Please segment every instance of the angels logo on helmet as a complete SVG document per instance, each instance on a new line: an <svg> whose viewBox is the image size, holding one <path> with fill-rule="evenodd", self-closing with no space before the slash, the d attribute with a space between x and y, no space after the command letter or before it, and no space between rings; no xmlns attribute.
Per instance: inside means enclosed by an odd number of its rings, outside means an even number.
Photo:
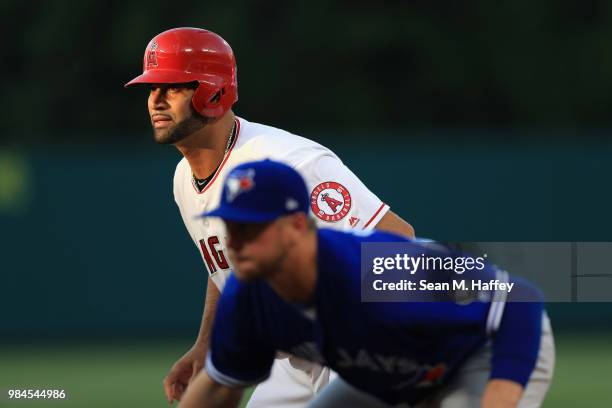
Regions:
<svg viewBox="0 0 612 408"><path fill-rule="evenodd" d="M150 47L149 52L148 50L147 55L146 62L147 60L146 68L154 67L158 67L157 56L156 49L157 51L158 45L157 41L153 40Z"/></svg>

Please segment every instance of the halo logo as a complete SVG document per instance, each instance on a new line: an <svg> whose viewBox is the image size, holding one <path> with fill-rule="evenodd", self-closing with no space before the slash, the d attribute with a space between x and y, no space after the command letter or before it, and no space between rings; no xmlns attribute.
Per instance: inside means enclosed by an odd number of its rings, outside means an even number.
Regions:
<svg viewBox="0 0 612 408"><path fill-rule="evenodd" d="M153 40L151 44L150 48L147 52L146 61L146 68L157 67L158 65L156 51L158 47L158 44L156 40Z"/></svg>
<svg viewBox="0 0 612 408"><path fill-rule="evenodd" d="M350 210L352 205L351 197L349 191L342 185L336 182L330 181L319 184L315 187L311 194L311 208L315 216L325 221L332 222L336 222L344 218Z"/></svg>

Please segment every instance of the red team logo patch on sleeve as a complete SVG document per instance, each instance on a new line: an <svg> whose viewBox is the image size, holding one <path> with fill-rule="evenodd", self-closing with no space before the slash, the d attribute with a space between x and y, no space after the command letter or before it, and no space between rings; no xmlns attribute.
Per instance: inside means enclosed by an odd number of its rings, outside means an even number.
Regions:
<svg viewBox="0 0 612 408"><path fill-rule="evenodd" d="M329 181L320 184L315 187L311 194L311 208L314 214L323 221L334 222L339 221L345 217L351 209L352 201L349 191L342 185L336 182Z"/></svg>

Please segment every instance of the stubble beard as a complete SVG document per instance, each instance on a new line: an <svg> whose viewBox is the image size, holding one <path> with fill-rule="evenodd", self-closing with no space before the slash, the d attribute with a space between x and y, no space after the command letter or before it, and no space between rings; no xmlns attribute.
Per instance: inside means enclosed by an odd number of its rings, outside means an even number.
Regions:
<svg viewBox="0 0 612 408"><path fill-rule="evenodd" d="M284 273L283 267L286 259L288 255L288 250L285 246L279 252L276 257L270 260L266 264L261 265L261 269L260 276L267 278L273 277L275 275L280 273Z"/></svg>
<svg viewBox="0 0 612 408"><path fill-rule="evenodd" d="M159 144L163 144L164 145L177 143L194 133L200 130L206 125L207 121L205 117L194 112L192 112L191 116L178 123L174 126L166 129L153 129L154 140Z"/></svg>
<svg viewBox="0 0 612 408"><path fill-rule="evenodd" d="M282 273L281 269L284 261L287 255L287 252L283 250L275 257L264 262L259 262L255 260L251 260L254 264L250 269L241 271L242 270L237 270L237 276L240 280L247 281L254 281L256 280L270 278L279 273Z"/></svg>

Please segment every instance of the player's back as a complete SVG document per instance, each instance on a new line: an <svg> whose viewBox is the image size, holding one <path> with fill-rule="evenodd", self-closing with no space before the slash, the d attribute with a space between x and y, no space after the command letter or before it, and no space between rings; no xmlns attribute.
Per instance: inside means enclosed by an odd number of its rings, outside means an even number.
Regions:
<svg viewBox="0 0 612 408"><path fill-rule="evenodd" d="M489 305L485 303L477 303L463 308L454 303L436 301L433 294L429 302L369 302L361 300L365 273L361 273L363 245L370 243L383 243L402 244L403 253L416 257L441 254L437 250L392 234L377 231L367 235L320 229L319 233L318 256L318 280L316 290L317 325L324 334L324 356L328 365L348 381L362 386L374 393L388 396L389 400L414 401L450 376L458 365L486 342L485 323Z"/></svg>

